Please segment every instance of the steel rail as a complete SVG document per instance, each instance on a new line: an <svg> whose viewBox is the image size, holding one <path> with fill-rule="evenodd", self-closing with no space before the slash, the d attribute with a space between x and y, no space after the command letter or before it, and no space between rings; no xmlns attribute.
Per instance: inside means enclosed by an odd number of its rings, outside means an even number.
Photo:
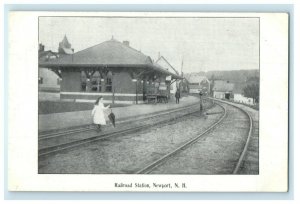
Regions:
<svg viewBox="0 0 300 204"><path fill-rule="evenodd" d="M233 174L237 174L240 169L242 162L243 161L245 156L248 149L248 148L252 134L253 126L253 119L250 114L246 111L240 108L240 110L241 110L248 116L250 124L250 126L246 142L243 150L241 155L240 156L239 160L233 172Z"/></svg>
<svg viewBox="0 0 300 204"><path fill-rule="evenodd" d="M247 111L240 107L234 104L230 103L226 101L216 100L225 103L238 109L245 113L245 115L247 115L250 124L248 133L246 142L244 146L243 150L236 165L234 169L233 174L237 174L240 169L240 168L245 156L248 149L249 144L251 139L253 128L253 118L251 116Z"/></svg>
<svg viewBox="0 0 300 204"><path fill-rule="evenodd" d="M72 148L78 146L97 141L124 134L144 129L144 128L148 128L159 124L166 123L179 118L184 117L188 115L194 114L195 112L199 112L198 110L196 111L192 111L194 112L184 114L176 118L172 118L164 121L160 121L156 123L152 124L147 124L136 127L130 128L128 128L124 130L107 133L101 135L97 135L87 138L71 142L69 142L40 149L38 155L39 157L44 156L55 153ZM211 104L212 107L215 104Z"/></svg>
<svg viewBox="0 0 300 204"><path fill-rule="evenodd" d="M220 104L216 103L217 104L221 107L223 108L224 112L223 116L215 123L202 133L194 138L188 141L179 147L160 158L148 165L142 169L136 172L136 174L147 174L151 172L156 168L164 163L165 161L184 149L190 145L191 145L196 142L203 136L209 132L223 121L226 116L227 112L226 108ZM217 101L225 103L236 108L240 110L248 116L250 125L249 127L249 131L247 136L247 140L237 163L233 172L233 174L237 174L243 161L249 145L252 132L253 124L253 120L249 113L241 108L233 104L218 100L212 99L211 100Z"/></svg>
<svg viewBox="0 0 300 204"><path fill-rule="evenodd" d="M40 151L38 152L43 152L38 154L39 158L41 156L45 156L50 154L65 150L78 146L96 141L106 139L113 136L117 136L118 135L127 133L141 129L146 127L148 125L144 125L138 127L126 129L124 130L111 133L107 133L99 136L100 135L90 137L85 139L80 140L53 146L38 150Z"/></svg>
<svg viewBox="0 0 300 204"><path fill-rule="evenodd" d="M204 132L188 141L174 150L170 152L164 156L148 165L142 169L136 172L135 174L145 174L149 173L154 169L161 165L165 161L169 158L174 155L180 151L184 149L188 146L196 142L204 135L210 131L223 121L227 114L227 111L225 107L221 105L216 103L218 105L225 111L222 112L224 112L222 116L218 121L213 124L206 130Z"/></svg>
<svg viewBox="0 0 300 204"><path fill-rule="evenodd" d="M97 128L92 128L88 127L86 128L79 128L71 130L64 131L53 133L39 134L39 136L38 140L44 140L67 135L77 133L85 132L94 130ZM151 114L147 117L139 116L131 120L117 121L116 124L119 124L133 122L140 120L141 118L145 119L149 119L160 116L165 115L172 113L177 112L188 109L192 108L195 106L199 105L198 103L194 104L194 103L187 107L183 107L171 110L172 111L164 111L157 114Z"/></svg>

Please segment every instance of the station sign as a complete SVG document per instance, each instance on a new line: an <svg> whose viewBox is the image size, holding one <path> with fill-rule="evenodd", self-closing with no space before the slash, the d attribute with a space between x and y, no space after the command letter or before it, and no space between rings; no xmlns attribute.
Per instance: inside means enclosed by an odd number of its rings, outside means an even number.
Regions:
<svg viewBox="0 0 300 204"><path fill-rule="evenodd" d="M166 77L166 81L171 81L172 77L171 75Z"/></svg>

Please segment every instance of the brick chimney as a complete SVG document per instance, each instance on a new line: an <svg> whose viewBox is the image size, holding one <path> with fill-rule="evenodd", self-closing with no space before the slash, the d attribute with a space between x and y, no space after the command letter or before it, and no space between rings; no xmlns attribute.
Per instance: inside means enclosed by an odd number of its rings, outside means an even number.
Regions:
<svg viewBox="0 0 300 204"><path fill-rule="evenodd" d="M129 47L129 43L130 45L129 41L123 41L123 44Z"/></svg>

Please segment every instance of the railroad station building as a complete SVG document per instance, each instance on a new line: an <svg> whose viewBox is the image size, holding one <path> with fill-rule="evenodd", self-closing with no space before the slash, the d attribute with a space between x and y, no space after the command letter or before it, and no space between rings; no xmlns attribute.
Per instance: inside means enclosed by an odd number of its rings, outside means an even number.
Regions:
<svg viewBox="0 0 300 204"><path fill-rule="evenodd" d="M94 102L99 96L103 97L105 102L114 103L128 103L126 104L143 103L146 99L148 94L159 94L170 95L170 84L177 80L183 79L178 75L173 73L156 63L148 56L130 46L129 41L120 42L112 38L112 39L80 51L74 53L70 53L70 45L67 45L68 51L60 50L65 52L65 54L48 60L39 60L39 67L48 69L54 72L61 78L60 87L60 98L64 100L69 100L81 102ZM65 41L63 44L67 44Z"/></svg>

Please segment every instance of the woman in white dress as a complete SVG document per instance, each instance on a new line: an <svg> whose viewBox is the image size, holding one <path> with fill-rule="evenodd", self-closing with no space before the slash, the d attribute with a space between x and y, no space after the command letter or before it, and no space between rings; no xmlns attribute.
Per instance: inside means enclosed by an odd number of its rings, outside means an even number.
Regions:
<svg viewBox="0 0 300 204"><path fill-rule="evenodd" d="M100 97L96 100L94 107L92 111L93 120L94 124L96 124L99 131L101 130L101 125L106 125L106 123L104 111L105 110L111 107L109 105L105 107L103 103L103 99L104 98Z"/></svg>

